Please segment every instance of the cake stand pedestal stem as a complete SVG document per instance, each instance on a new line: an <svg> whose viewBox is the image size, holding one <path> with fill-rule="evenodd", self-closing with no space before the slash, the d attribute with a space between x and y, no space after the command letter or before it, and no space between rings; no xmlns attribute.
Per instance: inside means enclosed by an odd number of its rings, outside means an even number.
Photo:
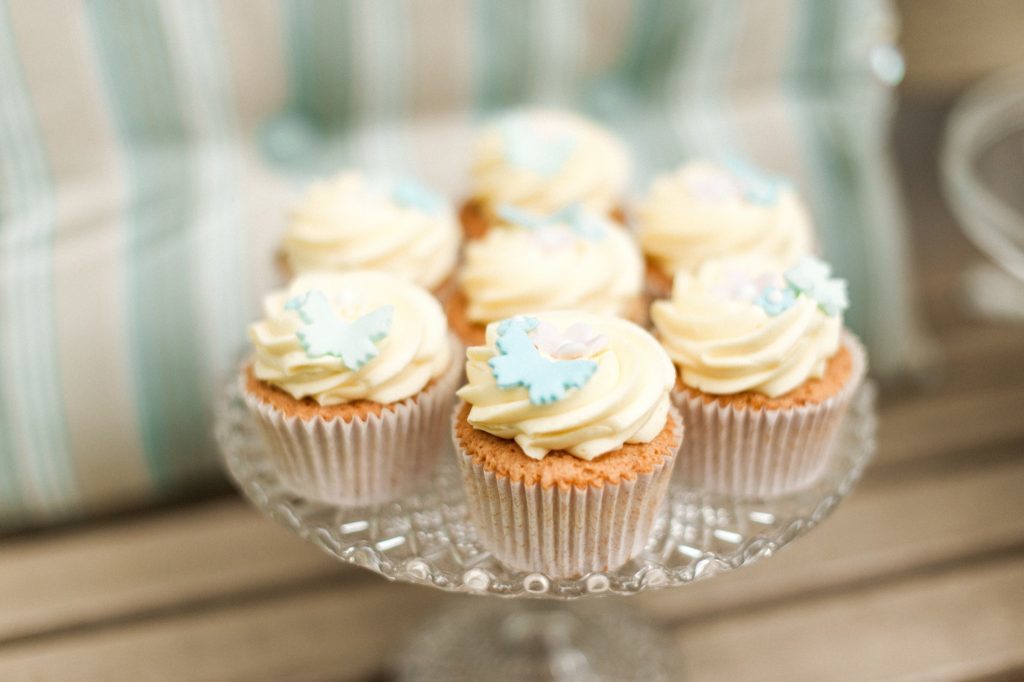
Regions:
<svg viewBox="0 0 1024 682"><path fill-rule="evenodd" d="M477 598L442 613L424 625L401 656L398 678L404 682L425 682L458 680L584 682L631 679L657 680L678 680L680 670L673 657L674 648L663 633L647 622L642 613L626 605L622 598L609 597L581 602L559 602L539 599L501 600Z"/></svg>

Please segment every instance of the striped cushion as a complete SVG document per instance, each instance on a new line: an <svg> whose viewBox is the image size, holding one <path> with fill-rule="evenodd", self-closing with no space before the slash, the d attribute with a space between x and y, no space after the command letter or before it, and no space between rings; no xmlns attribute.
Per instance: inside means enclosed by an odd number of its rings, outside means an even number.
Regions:
<svg viewBox="0 0 1024 682"><path fill-rule="evenodd" d="M890 93L869 65L887 54L892 22L886 2L639 0L476 0L402 1L151 0L35 3L0 0L0 450L0 524L9 527L101 511L175 493L215 471L210 438L210 401L238 357L258 296L275 282L271 259L289 200L302 181L350 162L413 172L456 195L460 189L472 121L483 112L528 101L579 106L624 131L642 160L637 184L688 154L735 148L789 172L811 196L826 250L853 281L854 321L874 347L877 362L897 364L915 350L915 332L902 287L901 233L884 145ZM888 316L867 317L884 289Z"/></svg>

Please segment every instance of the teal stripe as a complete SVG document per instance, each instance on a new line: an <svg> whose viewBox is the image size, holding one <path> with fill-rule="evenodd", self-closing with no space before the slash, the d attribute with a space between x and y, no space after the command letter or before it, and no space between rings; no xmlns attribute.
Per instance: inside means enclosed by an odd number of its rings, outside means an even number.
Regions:
<svg viewBox="0 0 1024 682"><path fill-rule="evenodd" d="M867 329L867 288L870 277L866 265L861 225L864 218L858 198L863 191L860 185L856 160L853 156L855 142L847 137L847 117L857 114L844 107L837 84L842 76L840 59L841 39L839 28L843 19L841 3L801 0L793 56L789 70L793 75L790 85L800 118L797 128L805 131L802 147L814 189L811 193L817 210L818 226L824 252L839 273L849 280L851 307L844 315L845 324L861 333Z"/></svg>
<svg viewBox="0 0 1024 682"><path fill-rule="evenodd" d="M0 97L0 202L0 255L3 265L0 269L0 290L5 294L0 300L0 340L5 334L13 336L18 327L18 316L14 313L20 297L19 280L13 279L16 263L21 259L16 244L12 243L17 222L23 221L20 198L25 191L15 185L25 182L27 174L21 170L24 163L19 147L24 138L22 134L24 112L15 109L15 97ZM25 513L21 479L37 478L32 471L22 473L16 453L17 447L14 430L23 421L13 407L14 401L7 402L6 392L0 389L0 488L4 516ZM14 90L12 82L17 79L17 57L12 48L8 53L0 55L0 87L4 93ZM12 346L0 354L0 376L16 376L19 363ZM0 23L0 46L14 47L9 30L9 22L6 17ZM11 369L5 371L4 361L12 357ZM35 462L33 453L25 460ZM6 16L9 10L5 2L3 7Z"/></svg>
<svg viewBox="0 0 1024 682"><path fill-rule="evenodd" d="M196 321L192 313L201 293L194 290L189 260L189 242L195 237L191 221L194 198L186 126L182 118L176 75L169 64L166 40L154 0L145 0L130 4L104 2L87 4L93 39L105 85L108 109L112 112L127 170L125 180L130 195L126 212L126 319L140 425L150 473L157 490L167 490L177 476L175 461L188 461L205 446L207 427L202 398Z"/></svg>
<svg viewBox="0 0 1024 682"><path fill-rule="evenodd" d="M581 27L586 26L581 0L531 0L531 10L535 24L533 28L536 38L531 41L534 47L530 50L531 100L539 102L563 106L575 106L580 95L580 89L583 82L583 60L587 35Z"/></svg>
<svg viewBox="0 0 1024 682"><path fill-rule="evenodd" d="M407 2L399 0L380 0L376 3L377 21L375 26L373 43L380 56L380 62L383 69L382 79L385 86L379 103L374 112L384 120L402 122L407 111L409 94L407 75L410 67L408 56L408 47L413 37L409 28L408 20L410 11Z"/></svg>
<svg viewBox="0 0 1024 682"><path fill-rule="evenodd" d="M664 97L668 78L682 51L691 44L700 14L706 4L698 0L638 0L635 5L626 48L618 68L618 76L638 95L658 99Z"/></svg>
<svg viewBox="0 0 1024 682"><path fill-rule="evenodd" d="M473 7L474 61L473 66L473 85L475 109L480 113L522 104L529 92L531 55L531 13L534 9L530 3L509 2L505 0L474 0Z"/></svg>
<svg viewBox="0 0 1024 682"><path fill-rule="evenodd" d="M260 134L262 148L270 162L300 182L335 170L350 157L347 140L344 136L356 118L354 65L351 52L349 17L350 3L327 0L282 0L280 8L287 52L290 90L287 107L267 122Z"/></svg>
<svg viewBox="0 0 1024 682"><path fill-rule="evenodd" d="M0 154L8 205L1 230L7 280L2 324L11 332L3 354L9 362L6 375L18 404L16 409L10 401L2 412L4 462L10 465L4 478L4 506L28 506L28 511L45 515L67 512L79 504L67 431L56 339L53 262L56 227L55 190L42 139L18 59L7 3L3 2L0 45L9 46L7 54L1 55L3 102ZM31 472L22 470L22 484L31 486L30 499L18 494L14 477L20 469L14 459L31 462Z"/></svg>
<svg viewBox="0 0 1024 682"><path fill-rule="evenodd" d="M399 0L380 0L371 6L362 9L364 23L358 29L369 33L358 43L362 47L358 58L361 65L361 77L366 86L361 89L363 97L359 104L359 118L352 127L381 130L381 126L400 125L407 122L409 102L408 73L410 68L408 52L411 38L409 27L409 9L406 2ZM407 135L399 128L374 136L374 146L369 157L360 158L359 162L385 169L391 172L412 172Z"/></svg>
<svg viewBox="0 0 1024 682"><path fill-rule="evenodd" d="M307 117L319 128L329 131L344 131L351 121L355 110L352 89L354 75L349 37L351 33L348 17L348 3L331 0L291 0L281 4L286 24L292 88L291 97L291 110Z"/></svg>
<svg viewBox="0 0 1024 682"><path fill-rule="evenodd" d="M643 164L637 169L640 183L645 184L651 175L677 165L684 154L683 138L677 134L673 115L680 105L678 89L670 79L685 51L690 48L700 27L698 20L705 3L701 0L638 0L632 10L627 41L620 60L605 77L597 81L589 97L592 109L619 129L626 131Z"/></svg>
<svg viewBox="0 0 1024 682"><path fill-rule="evenodd" d="M730 61L733 57L744 4L733 0L719 0L705 6L698 31L691 33L692 47L686 58L688 77L684 90L677 99L690 111L689 130L684 132L688 152L693 155L713 158L741 152L737 144L737 136L729 118L730 111L726 97L726 85L730 79Z"/></svg>
<svg viewBox="0 0 1024 682"><path fill-rule="evenodd" d="M183 0L173 5L163 5L169 51L174 54L180 104L183 117L188 113L191 143L196 145L190 177L195 194L191 224L195 233L189 247L195 287L202 292L216 292L215 296L201 295L194 305L204 308L202 319L204 331L200 344L205 350L199 357L204 404L209 404L227 372L231 371L243 345L245 325L249 318L248 307L240 293L248 278L244 271L245 235L242 229L240 194L239 146L235 136L238 126L231 99L233 89L228 77L223 36L215 6L203 0ZM202 445L176 458L176 475L182 478L210 470L215 464L211 456L212 442L204 441Z"/></svg>
<svg viewBox="0 0 1024 682"><path fill-rule="evenodd" d="M196 187L201 196L196 205L203 212L196 217L206 231L196 242L196 259L204 253L214 276L214 285L218 294L216 301L204 300L203 305L214 306L213 348L206 364L212 385L216 387L220 372L233 365L244 343L246 323L251 319L247 298L241 292L248 279L243 246L247 240L242 224L240 148L234 136L240 126L231 96L234 91L230 78L228 59L222 38L224 33L218 7L203 0L188 0L175 6L183 19L187 43L176 45L175 50L188 49L190 58L187 65L190 77L186 82L195 90L191 100L201 102L204 108L199 113L206 127L202 150L204 162L213 168L212 177Z"/></svg>
<svg viewBox="0 0 1024 682"><path fill-rule="evenodd" d="M218 162L221 168L220 182L207 189L209 202L220 208L215 224L221 247L217 258L219 281L218 289L223 295L218 307L220 325L217 335L221 357L218 364L220 368L232 369L245 343L245 329L253 314L249 299L243 289L250 280L245 251L241 246L249 240L244 230L240 156L242 151L233 137L241 125L232 97L235 89L230 76L229 59L223 39L225 32L219 7L204 0L198 0L193 4L199 14L196 18L196 34L203 36L200 53L208 67L203 71L210 76L204 91L213 105ZM215 391L220 389L220 376L213 376Z"/></svg>

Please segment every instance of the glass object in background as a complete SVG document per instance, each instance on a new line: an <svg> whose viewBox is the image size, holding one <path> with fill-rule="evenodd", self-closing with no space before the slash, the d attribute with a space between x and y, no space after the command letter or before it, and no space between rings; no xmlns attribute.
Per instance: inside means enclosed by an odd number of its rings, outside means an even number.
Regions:
<svg viewBox="0 0 1024 682"><path fill-rule="evenodd" d="M1024 321L1024 67L989 76L967 92L957 104L948 121L942 156L942 170L946 193L966 235L999 267L986 263L979 264L965 273L966 294L974 308L985 315Z"/></svg>
<svg viewBox="0 0 1024 682"><path fill-rule="evenodd" d="M432 481L415 493L394 502L371 507L342 508L309 500L287 489L275 471L257 426L242 400L240 386L232 380L219 408L216 433L226 468L249 500L260 510L337 559L372 570L392 580L430 586L446 591L509 597L531 597L535 599L497 605L491 600L476 600L423 629L402 658L403 671L409 679L490 679L550 679L565 680L636 679L659 680L676 679L672 645L662 645L659 632L628 613L623 603L606 600L566 606L551 600L571 600L599 595L625 595L687 584L748 565L771 555L824 520L856 484L875 449L874 385L866 384L852 402L828 466L819 482L804 491L776 498L741 500L686 487L674 481L647 545L639 555L616 570L563 579L512 569L493 558L476 538L452 452L448 452ZM481 627L488 633L488 642L480 642Z"/></svg>

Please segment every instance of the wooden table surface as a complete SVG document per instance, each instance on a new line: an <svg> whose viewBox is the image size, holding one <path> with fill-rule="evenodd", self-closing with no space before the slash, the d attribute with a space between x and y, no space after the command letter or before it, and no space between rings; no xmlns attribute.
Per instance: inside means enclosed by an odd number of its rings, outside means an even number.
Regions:
<svg viewBox="0 0 1024 682"><path fill-rule="evenodd" d="M639 596L631 600L673 636L681 655L680 677L693 680L1024 680L1024 327L978 320L961 304L959 273L979 256L961 237L939 195L933 162L943 119L941 106L905 106L898 119L897 144L914 224L914 249L922 307L943 355L942 370L924 387L887 388L881 399L880 452L862 484L827 523L769 561L690 587ZM233 494L198 503L109 519L74 528L17 536L0 543L0 680L124 680L388 679L387 666L403 637L423 618L465 597L387 582L367 572L343 567L260 515Z"/></svg>

